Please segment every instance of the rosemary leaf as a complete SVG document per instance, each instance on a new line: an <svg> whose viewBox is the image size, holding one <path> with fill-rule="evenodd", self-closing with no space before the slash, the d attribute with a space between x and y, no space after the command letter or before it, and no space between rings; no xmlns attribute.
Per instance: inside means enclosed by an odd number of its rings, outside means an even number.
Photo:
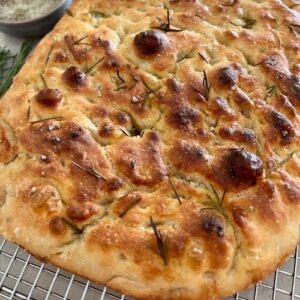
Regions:
<svg viewBox="0 0 300 300"><path fill-rule="evenodd" d="M5 79L0 85L0 97L2 97L7 91L11 85L13 81L14 76L17 74L25 62L26 58L30 52L34 47L36 43L36 41L32 40L28 40L24 42L23 43L20 50L20 51L16 56L11 67L8 71L7 77Z"/></svg>
<svg viewBox="0 0 300 300"><path fill-rule="evenodd" d="M272 85L266 88L267 94L265 98L266 99L274 95L274 94L276 95L277 86L276 85Z"/></svg>
<svg viewBox="0 0 300 300"><path fill-rule="evenodd" d="M93 166L91 166L87 168L86 168L79 164L73 161L71 161L71 163L83 171L84 171L90 175L91 175L97 178L97 179L106 180L103 176L98 173Z"/></svg>
<svg viewBox="0 0 300 300"><path fill-rule="evenodd" d="M171 177L172 176L169 176L169 180L173 190L178 201L181 206L182 202L182 201L180 196Z"/></svg>
<svg viewBox="0 0 300 300"><path fill-rule="evenodd" d="M7 165L15 161L19 155L20 154L16 154L12 159L5 163L3 164L6 165Z"/></svg>
<svg viewBox="0 0 300 300"><path fill-rule="evenodd" d="M102 60L103 62L104 57L101 58L95 62L92 66L88 67L86 71L85 70L86 74L89 74Z"/></svg>
<svg viewBox="0 0 300 300"><path fill-rule="evenodd" d="M168 264L167 251L167 237L164 239L160 231L154 221L152 217L150 215L150 223L155 235L157 244L157 251L166 266Z"/></svg>
<svg viewBox="0 0 300 300"><path fill-rule="evenodd" d="M53 116L55 117L51 117L47 118L34 121L30 121L29 123L32 124L40 123L41 122L45 122L50 120L54 120L59 121L63 120L63 117L61 116Z"/></svg>
<svg viewBox="0 0 300 300"><path fill-rule="evenodd" d="M209 84L208 78L206 73L204 69L203 74L204 74L203 79L203 94L204 98L208 101L209 100L209 96L211 87Z"/></svg>
<svg viewBox="0 0 300 300"><path fill-rule="evenodd" d="M198 53L199 57L203 60L208 64L209 64L208 60L203 56L205 55L202 55L199 51Z"/></svg>
<svg viewBox="0 0 300 300"><path fill-rule="evenodd" d="M85 36L77 40L73 43L73 45L77 45L78 44L82 41L88 37L88 35Z"/></svg>
<svg viewBox="0 0 300 300"><path fill-rule="evenodd" d="M40 77L42 81L45 88L48 88L48 85L43 74L41 74Z"/></svg>
<svg viewBox="0 0 300 300"><path fill-rule="evenodd" d="M142 197L138 197L140 198L135 199L133 202L128 205L128 206L119 216L121 219L124 215L125 216L126 213L139 203L142 199Z"/></svg>
<svg viewBox="0 0 300 300"><path fill-rule="evenodd" d="M4 74L8 69L7 67L10 56L10 50L9 50L5 47L1 47L0 50L0 85L3 78L4 78Z"/></svg>
<svg viewBox="0 0 300 300"><path fill-rule="evenodd" d="M184 30L180 29L171 28L170 15L170 11L171 10L167 9L167 20L166 22L160 18L158 17L157 16L157 21L159 24L159 26L157 27L153 27L154 29L158 29L163 31L166 32L179 32Z"/></svg>
<svg viewBox="0 0 300 300"><path fill-rule="evenodd" d="M293 155L298 151L292 151L289 155L277 164L270 169L270 172L273 172L280 168L284 165L291 159L292 159Z"/></svg>
<svg viewBox="0 0 300 300"><path fill-rule="evenodd" d="M45 64L46 66L48 64L51 54L54 48L54 46L52 45L47 55L46 61Z"/></svg>

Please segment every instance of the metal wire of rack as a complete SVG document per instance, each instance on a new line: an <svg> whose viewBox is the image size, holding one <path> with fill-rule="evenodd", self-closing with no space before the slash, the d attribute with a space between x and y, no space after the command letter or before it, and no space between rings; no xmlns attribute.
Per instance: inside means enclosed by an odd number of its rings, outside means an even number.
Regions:
<svg viewBox="0 0 300 300"><path fill-rule="evenodd" d="M25 299L39 300L43 299L52 300L62 299L79 300L128 300L133 299L111 290L104 286L98 285L60 269L44 263L40 262L16 245L7 241L0 236L0 299L24 300ZM253 288L228 298L225 300L275 300L300 299L300 265L298 261L300 258L300 254L297 247L294 254L290 258L287 263L278 269L266 280L258 284Z"/></svg>

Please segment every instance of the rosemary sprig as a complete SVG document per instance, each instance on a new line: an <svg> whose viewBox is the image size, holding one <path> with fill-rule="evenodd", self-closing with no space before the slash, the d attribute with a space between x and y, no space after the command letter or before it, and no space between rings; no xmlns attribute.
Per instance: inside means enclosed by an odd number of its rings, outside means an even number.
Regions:
<svg viewBox="0 0 300 300"><path fill-rule="evenodd" d="M237 24L231 21L230 20L230 24L234 25L235 26L241 26L243 28L248 29L252 29L256 23L256 20L246 15L247 16L242 17L242 21L243 21L242 25Z"/></svg>
<svg viewBox="0 0 300 300"><path fill-rule="evenodd" d="M204 60L207 64L209 64L208 60L199 52L198 53L199 57Z"/></svg>
<svg viewBox="0 0 300 300"><path fill-rule="evenodd" d="M220 211L225 218L227 218L227 215L223 207L224 201L226 196L227 190L224 191L221 200L217 192L213 186L211 185L210 184L211 190L213 195L209 194L208 195L209 201L202 203L207 206L208 206L207 208L203 208L203 210L212 209L214 209Z"/></svg>
<svg viewBox="0 0 300 300"><path fill-rule="evenodd" d="M256 23L256 20L249 17L250 16L245 16L244 18L243 16L244 25L242 25L243 28L248 29L252 29Z"/></svg>
<svg viewBox="0 0 300 300"><path fill-rule="evenodd" d="M117 72L116 71L118 79L123 83L125 83L125 80L121 77L120 72L118 69Z"/></svg>
<svg viewBox="0 0 300 300"><path fill-rule="evenodd" d="M291 33L292 33L296 36L300 34L300 24L297 24L291 23L289 24L288 25L289 29Z"/></svg>
<svg viewBox="0 0 300 300"><path fill-rule="evenodd" d="M204 69L203 71L203 94L204 98L208 101L209 100L209 96L211 88L210 84L209 83L207 75Z"/></svg>
<svg viewBox="0 0 300 300"><path fill-rule="evenodd" d="M168 264L167 249L167 235L164 239L163 237L160 230L157 227L152 217L150 215L150 223L153 230L156 238L157 248L157 253L159 254L163 261L166 266Z"/></svg>
<svg viewBox="0 0 300 300"><path fill-rule="evenodd" d="M16 56L11 67L8 71L7 77L6 78L0 85L0 98L4 95L11 85L14 77L19 71L25 62L27 56L33 48L35 46L36 42L33 40L29 40L24 42L23 43L20 50L20 51Z"/></svg>
<svg viewBox="0 0 300 300"><path fill-rule="evenodd" d="M12 159L5 163L3 164L6 165L7 165L15 161L19 155L20 154L16 154Z"/></svg>
<svg viewBox="0 0 300 300"><path fill-rule="evenodd" d="M40 74L41 81L42 81L45 88L48 88L48 85L43 74Z"/></svg>
<svg viewBox="0 0 300 300"><path fill-rule="evenodd" d="M59 121L63 120L63 117L61 116L53 116L55 117L51 117L47 118L34 121L30 121L29 123L32 124L40 123L41 122L45 122L50 120L54 120Z"/></svg>
<svg viewBox="0 0 300 300"><path fill-rule="evenodd" d="M51 54L54 48L54 46L52 45L47 55L46 62L45 60L45 65L47 65L49 61Z"/></svg>
<svg viewBox="0 0 300 300"><path fill-rule="evenodd" d="M118 69L116 72L117 77L112 78L114 79L115 86L116 84L116 89L113 91L119 91L123 90L128 89L127 85L125 84L125 80L123 78L120 74L120 72Z"/></svg>
<svg viewBox="0 0 300 300"><path fill-rule="evenodd" d="M146 105L147 100L152 94L158 97L158 96L157 92L162 88L160 87L159 87L156 89L151 88L143 79L141 81L145 88L145 92L144 93L141 97L141 98L143 101L142 105L142 109L144 109Z"/></svg>
<svg viewBox="0 0 300 300"><path fill-rule="evenodd" d="M105 178L97 172L93 166L91 166L87 168L86 168L79 164L73 161L71 161L71 163L80 169L84 171L90 175L96 177L98 179L102 180L106 180L106 178Z"/></svg>
<svg viewBox="0 0 300 300"><path fill-rule="evenodd" d="M157 17L157 21L160 25L157 27L153 27L154 29L158 29L163 31L166 32L177 32L184 31L181 29L177 29L171 28L170 11L171 10L167 9L167 20L166 22L159 17Z"/></svg>
<svg viewBox="0 0 300 300"><path fill-rule="evenodd" d="M80 42L84 40L89 36L87 35L83 37L78 39L79 40L74 41L73 45L77 45L82 43Z"/></svg>
<svg viewBox="0 0 300 300"><path fill-rule="evenodd" d="M125 133L123 134L129 137L131 137L131 135L126 128L120 127L122 128L119 128L121 132Z"/></svg>
<svg viewBox="0 0 300 300"><path fill-rule="evenodd" d="M80 229L77 225L72 222L71 222L65 218L63 218L63 220L75 233L76 234L81 234L83 233L83 229Z"/></svg>
<svg viewBox="0 0 300 300"><path fill-rule="evenodd" d="M29 99L28 102L28 108L27 112L26 117L27 122L29 122L31 115L31 104Z"/></svg>
<svg viewBox="0 0 300 300"><path fill-rule="evenodd" d="M92 65L85 70L85 73L88 74L100 63L104 60L104 57L103 57L98 60Z"/></svg>
<svg viewBox="0 0 300 300"><path fill-rule="evenodd" d="M139 203L142 199L142 197L138 197L138 198L133 201L133 202L128 205L128 206L119 216L121 219L124 215L125 216L126 213Z"/></svg>
<svg viewBox="0 0 300 300"><path fill-rule="evenodd" d="M177 58L176 63L178 63L184 60L185 59L191 58L191 56L190 56L195 50L194 49L190 50L190 51L186 53L182 52L179 53Z"/></svg>
<svg viewBox="0 0 300 300"><path fill-rule="evenodd" d="M11 58L10 54L10 50L5 47L1 47L0 50L0 80L2 80L4 76L4 73L7 69L8 60Z"/></svg>
<svg viewBox="0 0 300 300"><path fill-rule="evenodd" d="M266 99L274 95L274 94L276 95L277 86L276 85L272 85L266 88L267 94L265 98Z"/></svg>
<svg viewBox="0 0 300 300"><path fill-rule="evenodd" d="M270 172L273 172L280 168L284 165L291 159L292 159L294 155L297 151L292 151L287 157L282 160L277 164L270 169Z"/></svg>
<svg viewBox="0 0 300 300"><path fill-rule="evenodd" d="M182 202L182 201L180 196L171 177L169 174L169 180L172 188L178 201L181 206Z"/></svg>

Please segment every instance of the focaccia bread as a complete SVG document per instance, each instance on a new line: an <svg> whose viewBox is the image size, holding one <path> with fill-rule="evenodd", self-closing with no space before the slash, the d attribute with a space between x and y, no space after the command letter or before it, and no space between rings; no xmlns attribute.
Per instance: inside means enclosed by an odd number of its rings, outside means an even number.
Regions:
<svg viewBox="0 0 300 300"><path fill-rule="evenodd" d="M265 277L287 258L299 241L300 204L299 116L300 104L300 5L292 0L253 1L249 0L166 0L82 0L76 1L54 30L42 40L16 78L13 85L0 104L0 233L42 259L96 282L102 283L139 299L219 299L249 286Z"/></svg>

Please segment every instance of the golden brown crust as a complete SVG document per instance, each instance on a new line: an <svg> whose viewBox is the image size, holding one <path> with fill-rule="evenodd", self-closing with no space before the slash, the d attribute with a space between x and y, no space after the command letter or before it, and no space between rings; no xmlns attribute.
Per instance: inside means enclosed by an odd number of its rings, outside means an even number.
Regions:
<svg viewBox="0 0 300 300"><path fill-rule="evenodd" d="M265 277L287 258L299 241L300 187L299 133L300 85L300 7L292 0L247 1L211 1L77 0L52 32L43 39L15 79L13 85L0 103L0 231L6 238L16 242L38 257L97 282L102 283L140 299L167 300L218 299L245 288Z"/></svg>

